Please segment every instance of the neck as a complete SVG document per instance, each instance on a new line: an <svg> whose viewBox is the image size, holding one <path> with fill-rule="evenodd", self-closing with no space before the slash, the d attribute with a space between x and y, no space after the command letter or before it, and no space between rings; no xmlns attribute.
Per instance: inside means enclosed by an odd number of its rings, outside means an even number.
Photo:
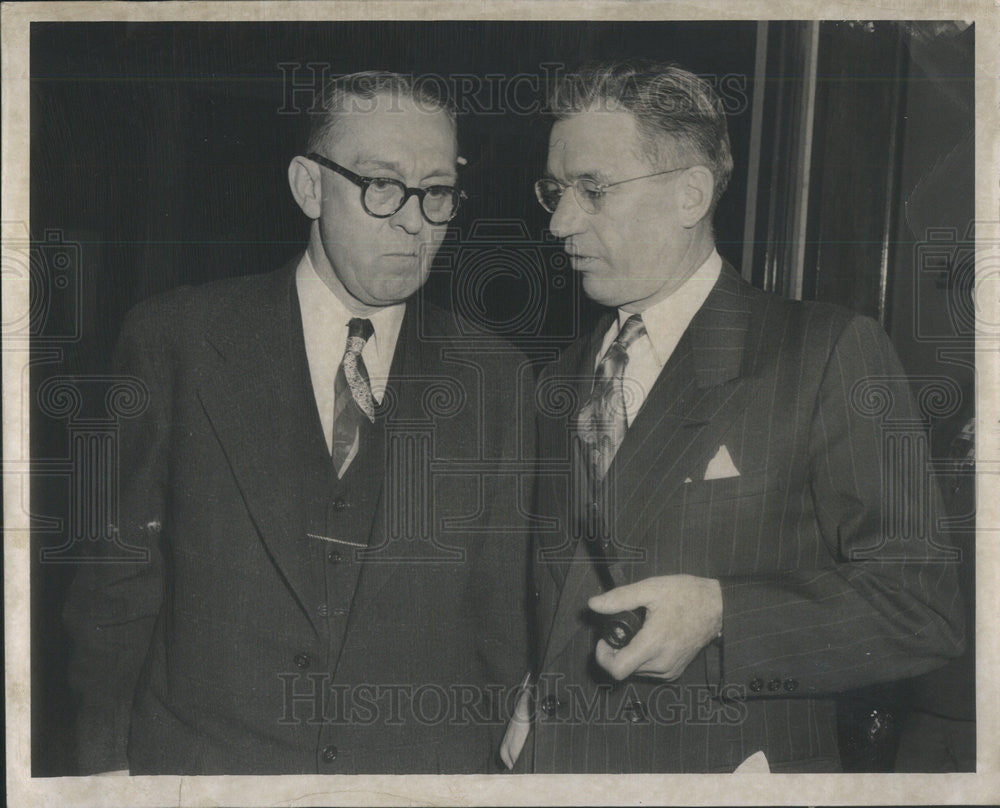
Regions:
<svg viewBox="0 0 1000 808"><path fill-rule="evenodd" d="M667 281L656 293L642 300L629 303L618 307L623 311L631 314L640 313L672 295L700 268L716 248L710 230L694 234L685 252L675 266L666 270L665 274Z"/></svg>

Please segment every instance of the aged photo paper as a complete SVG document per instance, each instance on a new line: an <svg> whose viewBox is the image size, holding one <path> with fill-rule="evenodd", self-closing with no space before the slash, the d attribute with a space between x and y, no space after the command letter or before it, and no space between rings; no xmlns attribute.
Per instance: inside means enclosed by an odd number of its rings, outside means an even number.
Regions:
<svg viewBox="0 0 1000 808"><path fill-rule="evenodd" d="M987 0L698 3L663 0L445 0L206 2L11 2L2 4L2 264L4 627L7 803L14 806L603 805L895 805L1000 803L1000 495L1000 9ZM416 398L430 416L405 422L419 437L399 444L410 469L427 433L454 452L426 460L429 473L450 480L459 468L476 486L417 493L402 483L389 501L337 494L322 526L307 532L328 588L302 607L313 623L356 620L359 599L334 602L342 554L365 548L333 537L334 518L390 517L474 534L486 561L468 602L493 604L481 621L485 637L523 613L503 610L503 575L534 598L490 538L503 529L524 541L554 521L531 507L536 417L502 379L514 353L490 340L498 334L515 347L525 385L599 323L601 299L573 269L596 259L562 250L571 228L558 222L562 194L575 195L581 219L601 209L583 197L691 165L639 176L567 180L549 145L551 89L586 62L674 61L706 82L722 102L734 164L709 231L732 279L788 298L832 302L878 323L888 334L903 370L844 391L856 413L880 419L880 450L927 473L944 493L926 558L904 550L901 566L931 561L915 578L946 567L950 587L966 597L966 651L934 675L835 690L841 773L827 773L815 748L784 766L760 752L695 767L700 774L655 773L654 760L608 750L609 773L533 773L517 725L517 699L537 682L511 673L491 725L488 774L387 773L468 770L401 729L392 764L364 759L313 719L319 743L306 774L273 774L299 765L238 748L239 731L219 720L220 744L175 742L174 770L230 774L126 773L158 770L138 747L83 749L81 571L135 564L140 552L119 529L120 490L167 472L119 464L119 453L146 459L146 449L126 446L122 423L149 419L151 440L170 426L163 455L205 457L205 478L172 493L174 518L205 522L206 558L239 535L272 530L250 495L275 506L309 495L288 484L303 468L273 468L253 447L261 433L297 440L259 415L292 405L247 395L242 409L208 395L213 370L196 369L206 386L187 402L204 408L215 432L196 433L190 411L157 412L151 384L190 324L147 307L144 321L126 314L177 289L275 271L307 250L308 176L340 176L363 227L391 218L409 232L433 230L418 343L439 346L440 311L457 311L473 326L441 354L482 385L464 422L469 389L429 383ZM451 98L457 110L457 169L418 183L392 175L389 189L316 153L315 122L331 78L375 69L405 74ZM144 617L197 632L211 617L253 625L259 646L234 638L200 660L169 646L163 666L211 689L216 671L255 665L294 628L270 593L307 591L308 564L287 564L278 545L261 546L258 559L283 573L236 589L223 570L181 608ZM334 409L334 380L370 419L397 403L388 361L367 352L328 366L324 400L307 319L321 309L293 264L306 337L295 322L298 378L330 412L288 416L322 439L345 476L368 433L360 416L346 445ZM390 637L355 638L387 671L377 693L408 694L430 736L478 697L473 677L445 688L399 671L435 654L414 646L425 612ZM758 482L733 443L709 451L696 478L676 477L688 507L749 525L758 518L745 505ZM298 646L282 652L288 670L269 676L278 707L256 688L226 699L284 725L305 721L306 688L317 686L316 653ZM436 617L442 658L474 621L464 610L466 586L444 576ZM417 540L397 560L413 571L375 586L367 609L436 593L419 590ZM417 116L398 140L424 156L441 136L446 154L454 133ZM797 698L798 678L748 675L742 689ZM673 705L694 725L746 719L739 707L693 721L703 704ZM169 706L147 707L149 733L175 740ZM267 350L268 324L213 351ZM892 397L909 382L919 416L891 420ZM881 524L923 542L923 530L885 505ZM513 469L510 512L492 514L487 492L504 490L504 469ZM333 685L366 722L377 723L369 690L363 700ZM540 410L563 407L561 389L533 391ZM222 502L219 479L230 466L241 495ZM157 602L157 592L125 591L122 603ZM147 355L129 366L129 326ZM697 664L726 647L721 627ZM902 762L909 743L925 743L911 770ZM596 749L568 730L553 743ZM554 751L548 771L563 772L571 755ZM413 384L431 377L427 364L408 366ZM197 565L197 546L166 562ZM191 304L187 316L213 320L215 310ZM157 537L161 518L152 515L138 530ZM455 744L473 760L479 735ZM562 703L538 697L538 708L550 717ZM247 390L262 382L250 370L235 384ZM431 541L435 561L448 560L449 546ZM788 737L813 737L789 717ZM127 735L128 709L109 721ZM374 150L389 140L359 128ZM133 615L96 627L112 633ZM253 490L242 470L261 472Z"/></svg>

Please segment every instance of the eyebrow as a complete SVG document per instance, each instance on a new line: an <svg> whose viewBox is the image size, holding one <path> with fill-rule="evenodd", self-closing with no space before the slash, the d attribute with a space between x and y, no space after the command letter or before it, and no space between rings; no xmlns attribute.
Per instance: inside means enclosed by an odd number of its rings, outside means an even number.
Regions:
<svg viewBox="0 0 1000 808"><path fill-rule="evenodd" d="M391 171L403 177L404 172L400 164L394 161L388 161L372 157L361 155L357 160L356 165L360 171L364 166L366 170L377 169L381 169ZM454 170L440 169L427 174L419 182L425 182L430 179L439 179L446 180L452 183L457 182L457 174Z"/></svg>
<svg viewBox="0 0 1000 808"><path fill-rule="evenodd" d="M574 182L580 179L589 179L599 184L603 184L611 181L609 176L599 172L585 171L568 175L570 177L569 181ZM558 180L551 171L546 169L543 176L546 178Z"/></svg>

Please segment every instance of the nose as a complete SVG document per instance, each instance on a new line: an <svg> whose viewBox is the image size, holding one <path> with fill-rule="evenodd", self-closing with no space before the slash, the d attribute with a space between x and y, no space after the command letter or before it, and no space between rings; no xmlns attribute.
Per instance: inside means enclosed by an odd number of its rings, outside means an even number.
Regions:
<svg viewBox="0 0 1000 808"><path fill-rule="evenodd" d="M579 232L582 228L581 216L585 215L576 200L569 198L576 192L571 188L567 188L562 195L551 218L549 228L553 235L558 238L565 239Z"/></svg>
<svg viewBox="0 0 1000 808"><path fill-rule="evenodd" d="M392 220L395 225L401 228L409 234L414 235L420 232L425 222L421 209L420 201L415 195L407 199L404 205L393 215Z"/></svg>

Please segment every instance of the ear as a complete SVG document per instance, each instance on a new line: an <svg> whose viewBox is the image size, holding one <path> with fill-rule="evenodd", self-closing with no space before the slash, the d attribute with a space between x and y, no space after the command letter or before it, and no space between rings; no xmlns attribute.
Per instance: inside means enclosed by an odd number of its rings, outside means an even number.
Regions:
<svg viewBox="0 0 1000 808"><path fill-rule="evenodd" d="M695 165L685 171L679 186L681 192L680 209L682 223L684 227L694 227L707 216L711 207L714 190L714 177L709 169L702 165Z"/></svg>
<svg viewBox="0 0 1000 808"><path fill-rule="evenodd" d="M314 163L301 156L296 156L290 163L288 169L288 180L293 197L306 216L314 220L319 218L321 211L321 199L322 195L320 171L318 166Z"/></svg>

